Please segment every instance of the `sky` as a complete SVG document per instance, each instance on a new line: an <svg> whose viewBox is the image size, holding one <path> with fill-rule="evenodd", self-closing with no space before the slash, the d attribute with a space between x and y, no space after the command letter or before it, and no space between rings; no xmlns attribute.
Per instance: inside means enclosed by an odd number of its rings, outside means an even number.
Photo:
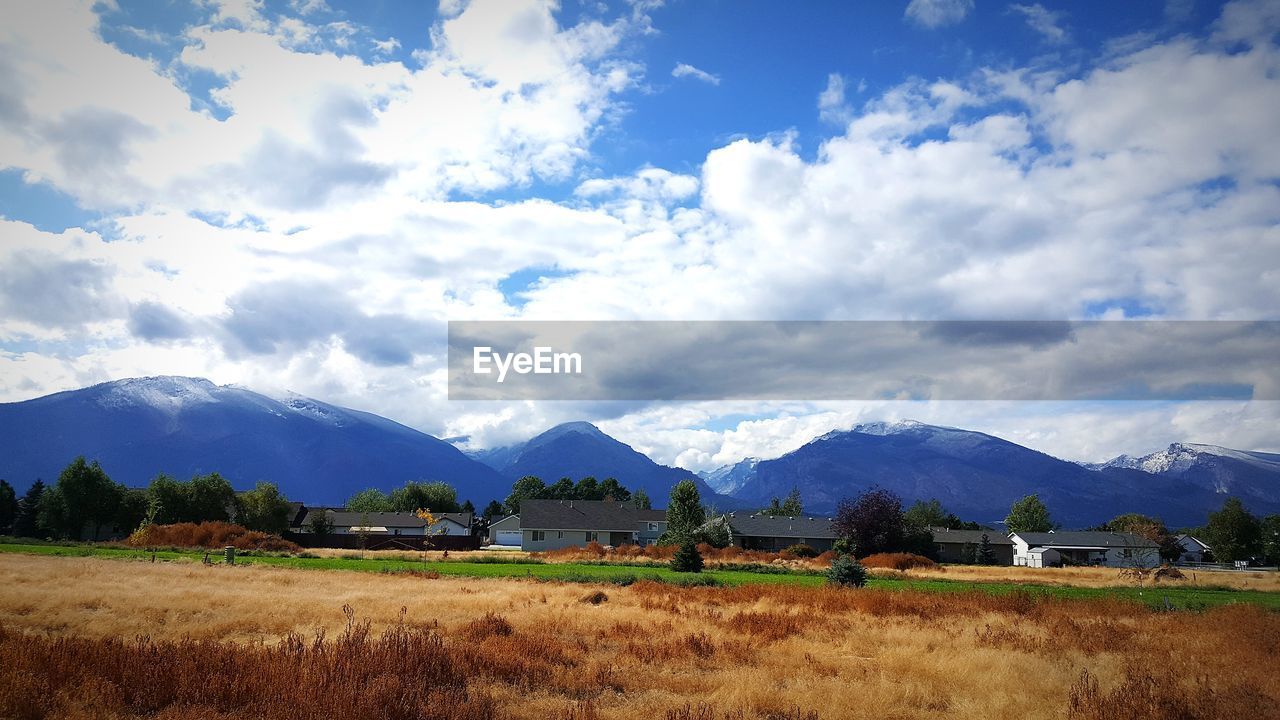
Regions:
<svg viewBox="0 0 1280 720"><path fill-rule="evenodd" d="M1069 319L1280 320L1280 2L1260 0L1042 4L953 0L870 2L444 0L438 4L384 0L189 0L89 2L45 1L0 7L0 401L17 401L117 378L167 374L198 376L277 394L286 390L383 415L474 449L520 441L558 422L585 419L660 461L702 471L749 456L776 457L827 431L866 421L913 419L986 431L1068 459L1095 461L1184 441L1279 451L1276 401L1166 402L449 402L446 391L445 334L449 320L980 320Z"/></svg>

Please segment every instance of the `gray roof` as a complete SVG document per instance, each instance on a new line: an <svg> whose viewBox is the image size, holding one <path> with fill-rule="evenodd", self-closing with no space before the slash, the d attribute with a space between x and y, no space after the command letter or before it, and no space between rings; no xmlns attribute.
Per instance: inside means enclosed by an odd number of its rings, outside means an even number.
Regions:
<svg viewBox="0 0 1280 720"><path fill-rule="evenodd" d="M989 545L1013 545L1013 541L1003 532L994 530L955 530L946 528L930 527L929 530L932 534L935 543L968 543L976 545L980 544L984 535L988 537Z"/></svg>
<svg viewBox="0 0 1280 720"><path fill-rule="evenodd" d="M331 520L335 526L344 527L355 527L359 526L397 528L420 528L426 525L425 521L417 517L414 513L404 512L378 512L364 513L345 510L341 511L327 511ZM438 521L444 519L450 520L464 527L471 527L472 513L442 513L434 515Z"/></svg>
<svg viewBox="0 0 1280 720"><path fill-rule="evenodd" d="M832 528L832 520L828 518L802 516L798 517L731 514L727 517L735 535L754 537L828 538L836 537Z"/></svg>
<svg viewBox="0 0 1280 720"><path fill-rule="evenodd" d="M496 528L503 524L513 520L515 521L514 527L518 529L520 527L519 522L519 515L509 515L492 522L489 526L490 530Z"/></svg>
<svg viewBox="0 0 1280 720"><path fill-rule="evenodd" d="M1020 532L1014 534L1032 546L1077 548L1084 547L1123 548L1154 548L1159 546L1154 542L1132 533L1101 531L1064 531L1060 532Z"/></svg>
<svg viewBox="0 0 1280 720"><path fill-rule="evenodd" d="M521 529L617 531L637 531L638 523L660 514L661 520L665 520L665 511L640 511L627 503L608 501L600 501L525 499L520 504ZM642 521L641 512L646 512L646 517Z"/></svg>
<svg viewBox="0 0 1280 720"><path fill-rule="evenodd" d="M665 510L637 509L636 514L638 520L648 522L666 522L667 514Z"/></svg>

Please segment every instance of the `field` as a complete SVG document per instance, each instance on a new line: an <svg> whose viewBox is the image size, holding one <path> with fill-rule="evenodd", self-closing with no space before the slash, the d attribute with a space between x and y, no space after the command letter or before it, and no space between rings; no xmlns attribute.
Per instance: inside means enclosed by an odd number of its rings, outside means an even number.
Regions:
<svg viewBox="0 0 1280 720"><path fill-rule="evenodd" d="M1196 612L1162 612L1140 603L1013 592L924 592L892 586L851 590L760 583L721 587L680 587L651 581L619 586L412 573L365 573L252 564L227 566L6 552L0 563L0 717L343 717L350 716L468 718L818 718L1015 717L1019 718L1280 717L1280 684L1272 670L1280 642L1280 614L1253 604L1234 604Z"/></svg>

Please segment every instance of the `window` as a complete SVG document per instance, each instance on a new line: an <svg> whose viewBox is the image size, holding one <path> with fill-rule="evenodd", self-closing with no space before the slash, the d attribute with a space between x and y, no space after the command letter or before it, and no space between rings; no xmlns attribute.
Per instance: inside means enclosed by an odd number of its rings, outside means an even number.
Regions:
<svg viewBox="0 0 1280 720"><path fill-rule="evenodd" d="M598 541L598 531L586 531L586 541L589 542Z"/></svg>
<svg viewBox="0 0 1280 720"><path fill-rule="evenodd" d="M658 529L658 524L655 522L649 522L648 525L648 530L651 531L657 531Z"/></svg>
<svg viewBox="0 0 1280 720"><path fill-rule="evenodd" d="M535 542L540 542L545 540L545 531L539 530L535 530L531 531L532 536L531 540Z"/></svg>
<svg viewBox="0 0 1280 720"><path fill-rule="evenodd" d="M563 536L563 531L557 531L557 539L563 539L564 535Z"/></svg>

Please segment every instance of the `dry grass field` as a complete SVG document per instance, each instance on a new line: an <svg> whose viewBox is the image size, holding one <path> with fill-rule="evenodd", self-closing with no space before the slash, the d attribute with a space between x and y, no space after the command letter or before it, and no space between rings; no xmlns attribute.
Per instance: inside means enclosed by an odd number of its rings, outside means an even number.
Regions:
<svg viewBox="0 0 1280 720"><path fill-rule="evenodd" d="M458 718L662 718L701 720L768 718L1280 718L1280 683L1273 668L1280 648L1280 614L1249 606L1231 606L1200 613L1162 613L1131 603L1003 596L773 587L681 588L651 583L622 587L267 568L0 555L0 717L312 718L329 717Z"/></svg>

